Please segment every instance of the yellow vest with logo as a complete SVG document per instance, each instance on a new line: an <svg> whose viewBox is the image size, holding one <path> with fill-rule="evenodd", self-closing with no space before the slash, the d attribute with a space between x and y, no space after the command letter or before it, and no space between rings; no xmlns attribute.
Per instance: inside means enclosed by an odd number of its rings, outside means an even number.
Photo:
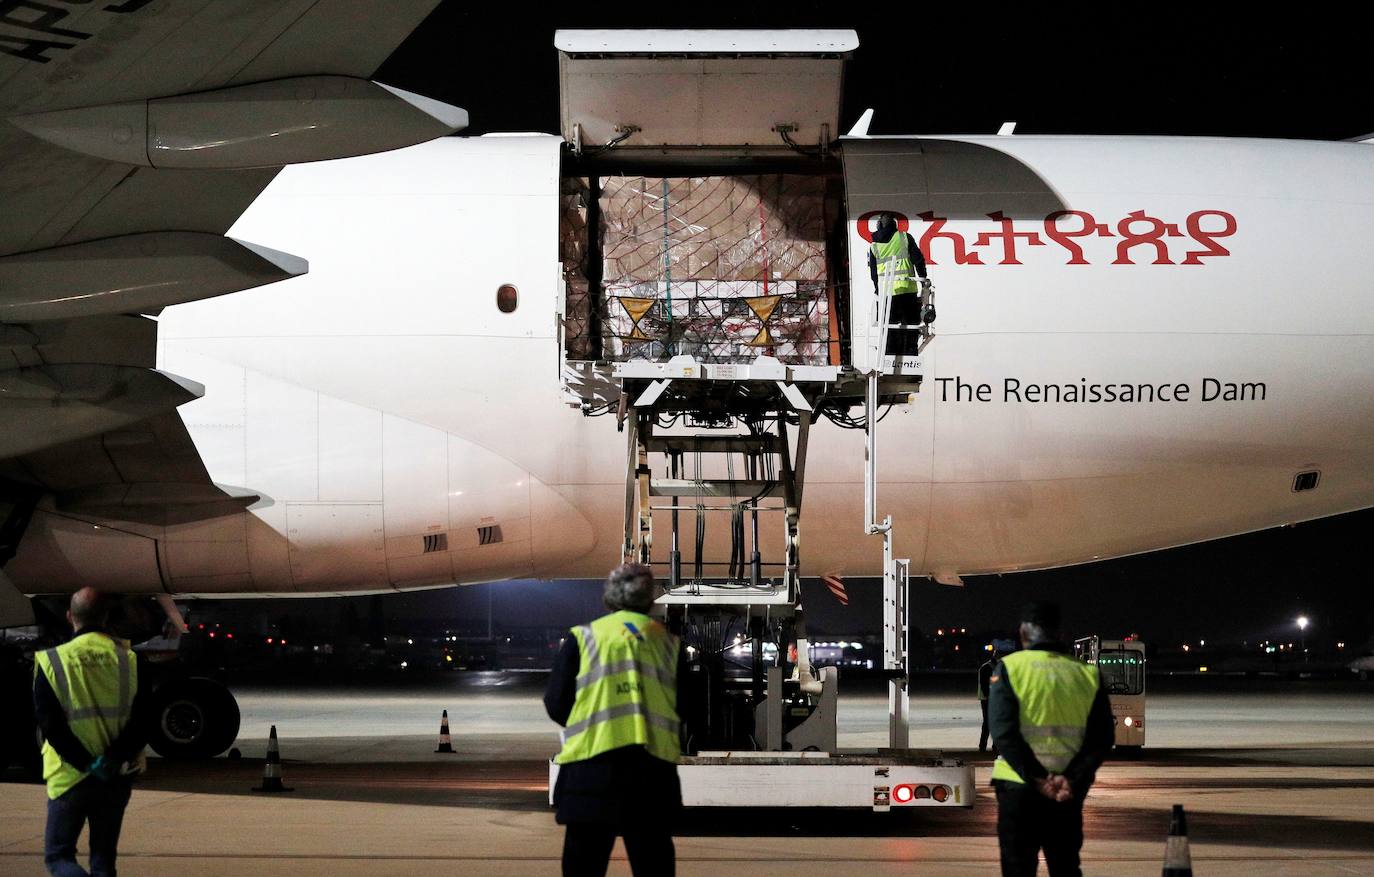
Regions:
<svg viewBox="0 0 1374 877"><path fill-rule="evenodd" d="M871 251L874 256L880 281L886 276L890 263L893 276L892 296L913 293L917 290L917 280L912 264L908 234L899 231L893 234L892 238L886 242L872 241Z"/></svg>
<svg viewBox="0 0 1374 877"><path fill-rule="evenodd" d="M676 709L676 676L679 641L659 622L639 612L618 611L571 630L579 645L580 659L575 701L562 734L562 748L555 760L560 764L585 760L624 746L643 745L651 755L676 764L680 756L679 719Z"/></svg>
<svg viewBox="0 0 1374 877"><path fill-rule="evenodd" d="M1062 773L1082 746L1088 717L1099 687L1098 669L1063 653L1041 650L1021 650L1002 658L1002 670L1019 702L1019 731L1040 763L1051 773ZM992 779L1025 782L1000 755L994 763Z"/></svg>
<svg viewBox="0 0 1374 877"><path fill-rule="evenodd" d="M42 673L59 701L74 735L94 757L103 754L127 724L137 688L137 669L134 654L124 643L100 632L80 634L68 643L37 653L35 672ZM88 775L67 763L46 740L42 748L44 774L49 798L59 798Z"/></svg>

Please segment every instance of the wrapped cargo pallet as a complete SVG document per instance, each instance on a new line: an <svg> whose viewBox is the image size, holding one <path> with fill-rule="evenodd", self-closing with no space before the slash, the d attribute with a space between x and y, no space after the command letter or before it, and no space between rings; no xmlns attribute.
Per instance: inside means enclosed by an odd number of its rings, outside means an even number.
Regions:
<svg viewBox="0 0 1374 877"><path fill-rule="evenodd" d="M606 359L662 359L674 354L691 354L707 362L747 362L764 353L794 364L822 364L828 361L831 328L825 238L824 179L794 175L755 175L751 176L683 178L617 177L603 179L599 205L602 260L600 331Z"/></svg>

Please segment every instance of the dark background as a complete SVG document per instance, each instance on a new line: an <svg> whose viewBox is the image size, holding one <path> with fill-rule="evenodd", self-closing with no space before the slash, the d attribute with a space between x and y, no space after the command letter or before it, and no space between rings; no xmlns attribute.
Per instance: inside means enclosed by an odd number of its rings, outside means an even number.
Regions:
<svg viewBox="0 0 1374 877"><path fill-rule="evenodd" d="M1040 3L1013 10L994 3L605 3L512 8L508 15L494 15L490 4L443 2L379 71L377 79L467 108L472 119L468 134L492 131L556 131L558 122L557 57L552 38L558 28L846 28L858 31L861 45L848 66L841 129L847 130L867 106L876 110L871 133L994 133L1003 121L1016 120L1021 133L1181 134L1341 139L1374 132L1374 71L1369 62L1368 29L1355 24L1353 6L1336 13L1316 3L1267 12L1252 4L1095 4L1090 8Z"/></svg>
<svg viewBox="0 0 1374 877"><path fill-rule="evenodd" d="M568 27L837 27L857 29L861 45L848 67L841 127L845 131L868 106L876 109L872 133L993 133L1004 120L1018 121L1018 132L1206 135L1338 139L1374 132L1374 65L1369 65L1367 33L1342 15L1309 5L1280 17L1253 6L1133 5L1124 10L1050 9L1045 3L1014 11L989 4L630 4L521 8L495 19L488 4L446 2L402 45L376 76L379 80L465 107L472 118L468 133L558 130L556 29ZM1364 644L1374 631L1374 602L1368 587L1374 512L1367 512L1136 557L1047 572L970 578L962 589L922 581L913 585L913 621L922 627L959 626L980 631L1011 630L1019 604L1034 596L1061 600L1069 633L1139 634L1150 641L1293 639L1297 614L1312 616L1310 639ZM484 628L561 627L598 613L598 587L593 583L515 583L341 601L262 602L268 616L347 614L403 630L409 622L443 620ZM849 608L842 607L819 585L808 586L806 605L812 626L838 635L879 630L879 585L853 580Z"/></svg>

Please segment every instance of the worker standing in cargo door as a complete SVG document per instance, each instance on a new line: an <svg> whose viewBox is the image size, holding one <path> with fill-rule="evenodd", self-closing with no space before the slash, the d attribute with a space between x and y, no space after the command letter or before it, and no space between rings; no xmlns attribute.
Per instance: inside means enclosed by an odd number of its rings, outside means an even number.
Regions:
<svg viewBox="0 0 1374 877"><path fill-rule="evenodd" d="M557 821L566 826L562 863L565 877L604 876L617 835L622 836L633 873L639 877L674 874L675 854L671 831L683 805L676 766L681 752L677 695L678 681L686 664L679 640L649 614L656 594L652 571L644 565L625 564L609 573L602 600L611 613L570 631L556 659L544 698L547 714L562 727L562 748L556 758L559 768L553 795Z"/></svg>
<svg viewBox="0 0 1374 877"><path fill-rule="evenodd" d="M1034 877L1041 848L1051 877L1078 877L1082 839L1082 807L1097 770L1113 745L1114 731L1110 703L1095 666L1079 662L1059 639L1060 612L1054 603L1035 602L1024 609L1019 630L1022 649L1004 657L990 678L989 726L998 754L991 776L998 803L998 834L1003 877Z"/></svg>
<svg viewBox="0 0 1374 877"><path fill-rule="evenodd" d="M925 320L923 300L930 286L924 255L910 232L899 232L896 215L884 212L879 218L869 250L868 262L875 295L879 289L879 279L891 270L893 279L889 324L900 324L903 328L890 330L886 350L887 355L910 355L918 352L920 337L917 327L934 319L933 307L929 309L930 320Z"/></svg>

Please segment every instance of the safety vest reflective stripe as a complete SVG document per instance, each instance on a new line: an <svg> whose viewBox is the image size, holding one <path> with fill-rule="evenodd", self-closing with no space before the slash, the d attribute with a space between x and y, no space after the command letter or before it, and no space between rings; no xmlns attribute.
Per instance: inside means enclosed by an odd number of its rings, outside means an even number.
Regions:
<svg viewBox="0 0 1374 877"><path fill-rule="evenodd" d="M1073 739L1081 741L1085 733L1085 728L1073 726L1046 725L1044 726L1034 726L1022 728L1021 733L1024 738L1028 739L1036 737L1049 737Z"/></svg>
<svg viewBox="0 0 1374 877"><path fill-rule="evenodd" d="M70 689L65 670L56 648L51 648L44 652L51 666L56 686L55 692L64 711L70 711L71 707Z"/></svg>
<svg viewBox="0 0 1374 877"><path fill-rule="evenodd" d="M630 659L609 664L595 665L585 676L581 676L577 679L576 690L580 691L587 686L599 681L607 676L635 671L642 675L655 676L663 685L674 685L676 681L675 674L668 672L663 668L637 659Z"/></svg>
<svg viewBox="0 0 1374 877"><path fill-rule="evenodd" d="M593 725L632 715L641 716L650 724L676 734L680 725L677 719L654 714L641 702L631 702L600 710L581 721L562 729L561 736L563 743L585 731Z"/></svg>
<svg viewBox="0 0 1374 877"><path fill-rule="evenodd" d="M577 631L581 633L581 642L582 648L585 654L586 662L591 666L596 666L598 662L598 648L595 636L591 627L586 625L577 627Z"/></svg>

